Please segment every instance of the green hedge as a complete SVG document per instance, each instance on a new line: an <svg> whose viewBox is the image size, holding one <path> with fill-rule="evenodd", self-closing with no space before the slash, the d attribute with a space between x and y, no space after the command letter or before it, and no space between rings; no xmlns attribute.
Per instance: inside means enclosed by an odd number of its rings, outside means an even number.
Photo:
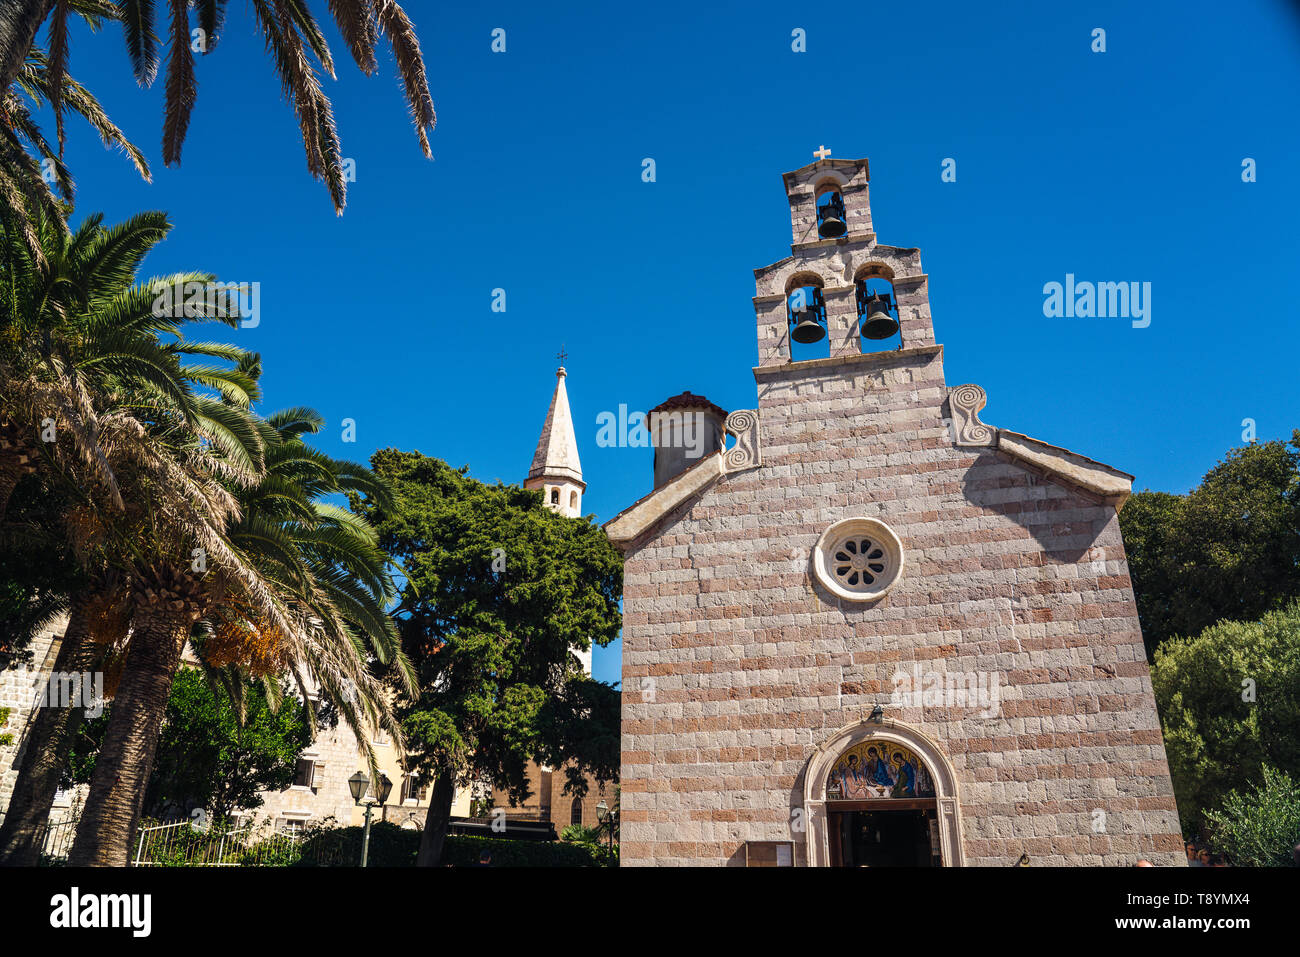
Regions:
<svg viewBox="0 0 1300 957"><path fill-rule="evenodd" d="M443 863L452 866L476 866L484 848L491 852L492 866L555 867L583 867L602 866L607 855L589 845L546 841L525 841L491 838L474 835L451 835L447 839L443 854Z"/></svg>
<svg viewBox="0 0 1300 957"><path fill-rule="evenodd" d="M521 841L475 836L451 835L446 839L442 863L447 866L476 866L483 849L491 850L492 866L517 867L579 867L608 866L609 854L607 849L578 844L538 841ZM260 861L255 849L250 849L247 860L269 866L321 867L326 866L359 866L363 831L361 826L347 827L321 827L312 829L297 850L293 860L280 852ZM392 823L377 822L372 824L368 860L369 866L407 867L415 865L421 837L420 831L406 830Z"/></svg>

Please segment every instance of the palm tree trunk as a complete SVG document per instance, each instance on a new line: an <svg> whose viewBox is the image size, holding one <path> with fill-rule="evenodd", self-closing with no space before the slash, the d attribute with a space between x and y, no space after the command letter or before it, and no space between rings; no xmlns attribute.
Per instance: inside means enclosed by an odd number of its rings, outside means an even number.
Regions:
<svg viewBox="0 0 1300 957"><path fill-rule="evenodd" d="M127 866L148 780L153 766L160 729L185 640L197 616L193 603L170 597L160 600L155 594L152 601L137 601L135 623L121 681L115 694L104 739L92 777L86 804L68 860L69 866Z"/></svg>
<svg viewBox="0 0 1300 957"><path fill-rule="evenodd" d="M25 456L6 449L0 449L0 521L4 520L9 502L17 486L22 479L35 471L35 467Z"/></svg>
<svg viewBox="0 0 1300 957"><path fill-rule="evenodd" d="M0 465L0 521L4 520L7 510L8 503L18 483L23 476L19 470Z"/></svg>
<svg viewBox="0 0 1300 957"><path fill-rule="evenodd" d="M0 5L0 90L8 90L21 72L27 55L39 29L53 7L56 0L11 0Z"/></svg>
<svg viewBox="0 0 1300 957"><path fill-rule="evenodd" d="M454 794L454 780L450 774L440 773L434 778L429 808L417 858L417 866L426 867L437 867L441 862Z"/></svg>
<svg viewBox="0 0 1300 957"><path fill-rule="evenodd" d="M83 700L87 688L82 688L82 695L71 704L47 699L34 715L25 740L17 777L7 813L0 831L0 866L36 866L42 849L45 827L71 744L84 718ZM99 657L99 650L90 638L87 598L81 597L74 601L48 687L55 687L61 676L81 674L89 669Z"/></svg>
<svg viewBox="0 0 1300 957"><path fill-rule="evenodd" d="M0 522L5 518L8 503L18 483L27 475L36 471L32 452L22 440L22 431L15 422L6 416L0 414Z"/></svg>

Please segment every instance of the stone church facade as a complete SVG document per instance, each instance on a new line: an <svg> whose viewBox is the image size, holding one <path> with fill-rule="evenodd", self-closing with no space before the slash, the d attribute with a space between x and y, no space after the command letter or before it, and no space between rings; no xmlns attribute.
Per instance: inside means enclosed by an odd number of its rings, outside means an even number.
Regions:
<svg viewBox="0 0 1300 957"><path fill-rule="evenodd" d="M792 223L791 256L756 271L757 408L732 412L724 423L731 445L691 462L605 526L625 555L620 859L624 865L871 864L883 861L880 842L917 840L917 861L947 866L1185 864L1177 815L1118 519L1133 477L1076 454L981 420L983 389L946 383L918 250L878 243L870 214L867 160L823 159L784 176ZM791 330L807 318L804 289L828 346L824 357L792 361ZM859 332L872 317L902 333L886 351L872 351ZM871 300L872 288L892 293L886 313Z"/></svg>

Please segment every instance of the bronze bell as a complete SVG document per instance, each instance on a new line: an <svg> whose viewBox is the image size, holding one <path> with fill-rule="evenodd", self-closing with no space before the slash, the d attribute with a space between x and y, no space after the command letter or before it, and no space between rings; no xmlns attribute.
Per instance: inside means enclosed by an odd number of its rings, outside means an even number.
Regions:
<svg viewBox="0 0 1300 957"><path fill-rule="evenodd" d="M865 315L862 323L861 330L863 337L874 340L881 340L889 338L899 331L899 324L890 313L890 299L888 295L872 294L866 301Z"/></svg>
<svg viewBox="0 0 1300 957"><path fill-rule="evenodd" d="M842 198L837 194L832 194L829 201L824 205L818 208L818 233L821 238L837 238L843 236L847 231L845 210Z"/></svg>
<svg viewBox="0 0 1300 957"><path fill-rule="evenodd" d="M814 313L810 310L802 313L803 317L794 328L791 333L791 337L794 341L804 344L818 343L825 335L825 330L815 317Z"/></svg>
<svg viewBox="0 0 1300 957"><path fill-rule="evenodd" d="M833 212L824 217L819 227L819 233L822 238L837 238L843 236L846 232L846 225L843 219Z"/></svg>

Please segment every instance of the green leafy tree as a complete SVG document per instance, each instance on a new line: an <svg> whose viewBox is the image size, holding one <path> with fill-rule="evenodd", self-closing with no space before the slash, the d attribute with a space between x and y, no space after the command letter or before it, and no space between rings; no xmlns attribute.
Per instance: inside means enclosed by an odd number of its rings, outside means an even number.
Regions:
<svg viewBox="0 0 1300 957"><path fill-rule="evenodd" d="M1220 808L1229 792L1262 780L1265 765L1300 777L1300 603L1293 603L1282 611L1270 612L1257 622L1219 622L1193 638L1173 638L1158 649L1151 675L1164 733L1164 740L1184 831L1190 835L1203 831L1204 812Z"/></svg>
<svg viewBox="0 0 1300 957"><path fill-rule="evenodd" d="M243 719L226 693L218 693L199 671L184 669L177 677L171 693L157 757L145 799L147 815L161 817L170 809L205 808L216 821L226 820L234 809L254 809L264 804L258 791L286 789L293 781L298 756L313 738L304 706L296 697L286 697L273 709L264 688L253 684L242 697Z"/></svg>
<svg viewBox="0 0 1300 957"><path fill-rule="evenodd" d="M1199 486L1185 495L1146 491L1133 495L1119 515L1149 659L1160 644L1175 635L1195 635L1219 620L1249 621L1300 595L1300 433L1298 429L1289 444L1276 441L1237 447L1205 475Z"/></svg>
<svg viewBox="0 0 1300 957"><path fill-rule="evenodd" d="M584 675L574 652L613 641L619 630L623 563L601 529L589 519L564 518L543 506L541 493L503 484L488 485L421 453L385 449L372 456L373 471L394 491L392 506L353 497L353 506L379 530L381 546L400 564L406 576L396 615L404 649L417 670L419 693L398 699L412 768L434 786L418 862L426 867L439 864L455 786L486 779L518 801L527 795L526 767L531 759L568 770L568 789L582 794L584 773L602 782L618 775L618 706L616 689Z"/></svg>
<svg viewBox="0 0 1300 957"><path fill-rule="evenodd" d="M1300 783L1285 773L1266 766L1263 770L1263 783L1228 795L1221 810L1207 812L1206 817L1209 828L1209 842L1216 852L1225 854L1234 865L1259 867L1295 865L1294 848L1300 844Z"/></svg>
<svg viewBox="0 0 1300 957"><path fill-rule="evenodd" d="M205 809L215 821L225 820L235 810L261 807L260 790L281 790L292 784L298 756L311 740L311 729L305 707L297 698L272 695L259 683L243 688L235 701L197 669L183 668L173 682L157 754L145 795L144 816L160 818L182 815L197 807ZM108 720L107 714L85 724L76 744L65 783L85 783L90 780Z"/></svg>

